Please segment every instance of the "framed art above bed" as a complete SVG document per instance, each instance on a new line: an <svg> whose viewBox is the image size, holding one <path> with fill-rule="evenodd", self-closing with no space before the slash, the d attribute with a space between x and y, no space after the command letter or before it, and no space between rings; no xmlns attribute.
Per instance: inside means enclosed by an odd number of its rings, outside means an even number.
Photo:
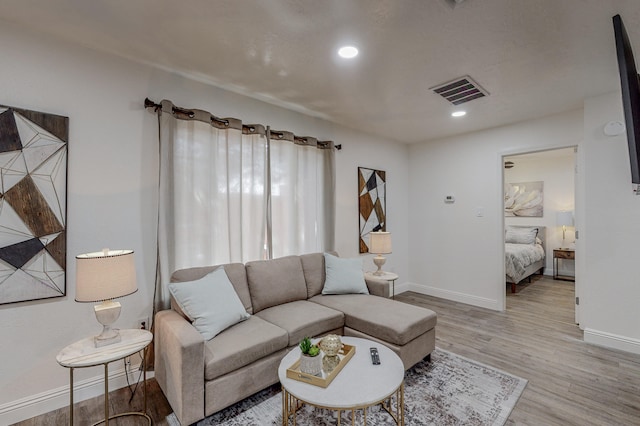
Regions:
<svg viewBox="0 0 640 426"><path fill-rule="evenodd" d="M544 185L543 181L511 183L505 184L504 207L506 217L543 217Z"/></svg>

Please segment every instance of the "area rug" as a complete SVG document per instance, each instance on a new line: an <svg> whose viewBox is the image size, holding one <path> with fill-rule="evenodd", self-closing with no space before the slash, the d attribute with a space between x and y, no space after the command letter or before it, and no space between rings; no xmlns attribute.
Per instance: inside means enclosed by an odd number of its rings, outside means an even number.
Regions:
<svg viewBox="0 0 640 426"><path fill-rule="evenodd" d="M431 357L431 362L422 361L405 373L405 425L488 425L495 426L504 425L527 384L526 380L441 349L436 348ZM282 425L282 407L280 387L275 385L252 396L197 423L198 426L220 425L224 426L271 425ZM335 425L337 418L332 411L303 406L297 413L297 423L301 425ZM367 410L367 425L391 425L395 424L387 412L379 407L374 407ZM180 425L172 413L167 419L170 426ZM343 413L342 420L345 424L351 424L350 413ZM362 411L356 411L356 424L362 424Z"/></svg>

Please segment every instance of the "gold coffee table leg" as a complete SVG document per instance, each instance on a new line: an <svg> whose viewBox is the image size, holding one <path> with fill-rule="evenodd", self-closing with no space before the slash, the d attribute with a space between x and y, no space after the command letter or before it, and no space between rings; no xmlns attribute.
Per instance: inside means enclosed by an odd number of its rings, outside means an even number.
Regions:
<svg viewBox="0 0 640 426"><path fill-rule="evenodd" d="M398 424L402 426L404 426L404 382L403 382L400 387L399 393L398 404L398 409L399 419Z"/></svg>

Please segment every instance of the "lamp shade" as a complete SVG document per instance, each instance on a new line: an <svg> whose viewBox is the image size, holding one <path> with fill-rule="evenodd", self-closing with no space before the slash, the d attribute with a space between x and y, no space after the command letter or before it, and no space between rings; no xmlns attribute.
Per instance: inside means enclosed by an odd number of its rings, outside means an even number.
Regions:
<svg viewBox="0 0 640 426"><path fill-rule="evenodd" d="M136 275L133 250L113 250L106 249L102 251L76 255L76 302L98 302L126 296L137 291Z"/></svg>
<svg viewBox="0 0 640 426"><path fill-rule="evenodd" d="M391 236L390 232L370 232L370 245L369 252L376 254L387 254L392 252Z"/></svg>
<svg viewBox="0 0 640 426"><path fill-rule="evenodd" d="M560 211L556 213L556 224L559 226L573 226L573 211Z"/></svg>

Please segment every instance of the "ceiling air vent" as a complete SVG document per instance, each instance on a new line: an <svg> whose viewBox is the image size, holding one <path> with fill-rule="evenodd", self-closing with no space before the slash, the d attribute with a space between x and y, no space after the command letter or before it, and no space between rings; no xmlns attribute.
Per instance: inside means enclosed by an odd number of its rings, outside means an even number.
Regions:
<svg viewBox="0 0 640 426"><path fill-rule="evenodd" d="M432 90L437 94L441 96L454 105L458 105L489 95L489 93L468 76L465 76L431 88L429 89Z"/></svg>

